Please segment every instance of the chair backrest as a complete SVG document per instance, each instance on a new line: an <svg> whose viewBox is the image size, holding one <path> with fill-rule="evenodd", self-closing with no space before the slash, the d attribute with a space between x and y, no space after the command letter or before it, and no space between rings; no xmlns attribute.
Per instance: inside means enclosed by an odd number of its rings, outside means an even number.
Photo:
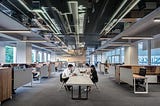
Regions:
<svg viewBox="0 0 160 106"><path fill-rule="evenodd" d="M139 73L139 75L144 76L146 75L146 69L144 68L140 68Z"/></svg>
<svg viewBox="0 0 160 106"><path fill-rule="evenodd" d="M63 82L62 76L62 72L60 75L60 82Z"/></svg>

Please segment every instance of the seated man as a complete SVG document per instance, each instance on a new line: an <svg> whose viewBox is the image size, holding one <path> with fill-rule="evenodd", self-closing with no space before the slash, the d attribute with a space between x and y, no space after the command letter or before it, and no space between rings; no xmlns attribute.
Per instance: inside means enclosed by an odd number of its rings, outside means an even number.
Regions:
<svg viewBox="0 0 160 106"><path fill-rule="evenodd" d="M62 78L64 82L65 84L71 75L72 77L72 70L73 66L74 65L70 64L69 63L68 68L65 69L62 73ZM72 86L67 86L67 87L66 91L68 89L69 91L71 87ZM65 88L66 88L66 87L65 86Z"/></svg>

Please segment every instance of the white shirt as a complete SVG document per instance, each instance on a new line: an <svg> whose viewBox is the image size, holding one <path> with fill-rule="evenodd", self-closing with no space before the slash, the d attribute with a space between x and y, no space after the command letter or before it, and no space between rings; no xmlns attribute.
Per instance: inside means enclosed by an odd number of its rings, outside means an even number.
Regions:
<svg viewBox="0 0 160 106"><path fill-rule="evenodd" d="M86 70L86 74L90 75L91 73L91 68L87 67Z"/></svg>
<svg viewBox="0 0 160 106"><path fill-rule="evenodd" d="M62 78L66 78L71 76L71 70L68 69L70 68L66 68L63 72L62 74Z"/></svg>

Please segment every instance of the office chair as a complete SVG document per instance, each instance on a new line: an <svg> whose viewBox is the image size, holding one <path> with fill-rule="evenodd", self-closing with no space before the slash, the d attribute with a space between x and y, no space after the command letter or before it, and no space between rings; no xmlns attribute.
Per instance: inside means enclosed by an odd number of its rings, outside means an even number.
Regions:
<svg viewBox="0 0 160 106"><path fill-rule="evenodd" d="M136 88L141 87L139 86L143 87L141 85L145 84L145 79L136 79ZM140 68L139 73L140 76L145 76L146 74L146 69L144 68Z"/></svg>
<svg viewBox="0 0 160 106"><path fill-rule="evenodd" d="M66 85L65 87L65 84L68 79L69 78L63 79L62 76L62 72L60 75L60 82L62 83L61 88L61 90L64 85L66 92L68 89Z"/></svg>
<svg viewBox="0 0 160 106"><path fill-rule="evenodd" d="M62 78L62 72L60 75L60 82L62 83L61 88L63 87L65 83Z"/></svg>

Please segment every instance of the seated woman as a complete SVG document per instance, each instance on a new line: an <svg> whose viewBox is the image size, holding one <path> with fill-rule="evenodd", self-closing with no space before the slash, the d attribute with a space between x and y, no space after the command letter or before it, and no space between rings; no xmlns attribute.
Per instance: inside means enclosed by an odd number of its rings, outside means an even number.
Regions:
<svg viewBox="0 0 160 106"><path fill-rule="evenodd" d="M94 83L98 82L98 77L97 72L94 65L91 65L91 79L93 83Z"/></svg>
<svg viewBox="0 0 160 106"><path fill-rule="evenodd" d="M96 84L94 83L98 82L98 77L97 72L94 65L91 65L91 72L90 77L93 83ZM91 86L89 86L88 89L88 91L91 91Z"/></svg>

